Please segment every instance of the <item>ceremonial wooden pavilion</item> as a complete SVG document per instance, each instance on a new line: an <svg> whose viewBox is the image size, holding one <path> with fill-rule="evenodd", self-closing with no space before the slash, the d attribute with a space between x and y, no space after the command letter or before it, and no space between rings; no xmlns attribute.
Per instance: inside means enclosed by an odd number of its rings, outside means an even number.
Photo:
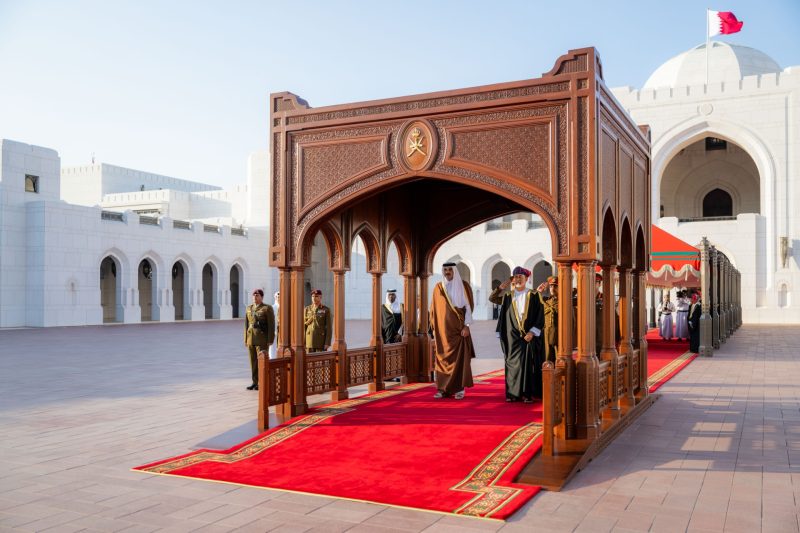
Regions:
<svg viewBox="0 0 800 533"><path fill-rule="evenodd" d="M277 359L260 358L259 429L267 428L269 406L275 405L284 417L305 414L309 395L330 392L334 400L347 399L349 387L369 383L372 391L384 388L384 381L398 376L413 382L431 380L428 336L429 284L436 250L453 236L480 223L518 211L538 213L549 229L559 278L559 330L557 363L545 363L544 452L523 473L521 480L555 488L648 404L645 279L648 270L650 233L650 131L635 124L604 86L601 60L594 48L575 49L559 58L552 69L537 79L314 109L296 95L286 92L271 95L271 215L269 263L280 270L280 326ZM334 280L333 313L335 324L332 351L308 354L304 350L304 272L309 266L313 240L319 232L324 239ZM349 347L345 335L345 273L350 268L351 246L357 236L364 241L372 281L372 334L370 346ZM392 242L398 250L403 278L404 334L401 343L383 345L381 336L382 274L386 269L386 253ZM595 268L599 263L603 272L604 294L612 294L617 272L622 342L616 346L614 298L605 298L603 331L595 331ZM573 339L573 277L577 284L576 335ZM595 354L595 335L602 335L602 351Z"/></svg>

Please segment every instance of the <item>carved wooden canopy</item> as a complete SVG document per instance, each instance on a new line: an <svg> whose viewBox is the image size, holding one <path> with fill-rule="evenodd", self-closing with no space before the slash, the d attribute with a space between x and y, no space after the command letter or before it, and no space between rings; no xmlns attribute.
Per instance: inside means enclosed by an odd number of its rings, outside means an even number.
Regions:
<svg viewBox="0 0 800 533"><path fill-rule="evenodd" d="M648 133L641 131L616 102L603 83L601 62L594 48L573 50L558 59L551 71L536 79L315 109L290 92L271 95L271 206L270 265L282 268L307 266L313 237L321 231L329 250L331 268L348 269L352 239L360 234L367 248L369 271L385 270L385 251L393 241L399 250L404 274L429 273L434 252L444 241L476 224L515 211L530 211L540 215L551 231L554 260L600 261L646 269L650 221L650 151Z"/></svg>

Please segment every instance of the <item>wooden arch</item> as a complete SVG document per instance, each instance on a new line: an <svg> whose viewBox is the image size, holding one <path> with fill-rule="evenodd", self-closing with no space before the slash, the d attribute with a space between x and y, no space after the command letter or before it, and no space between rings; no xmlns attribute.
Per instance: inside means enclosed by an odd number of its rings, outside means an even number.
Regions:
<svg viewBox="0 0 800 533"><path fill-rule="evenodd" d="M427 335L428 283L436 250L451 237L479 223L514 212L529 211L540 215L551 232L552 255L559 271L559 364L573 368L562 375L563 403L545 403L563 416L546 424L546 433L591 440L601 434L600 411L620 402L621 393L646 397L646 388L632 382L625 388L605 387L613 397L599 398L604 361L599 364L595 347L595 266L602 260L604 272L619 272L627 309L638 304L639 273L631 271L630 227L650 227L650 143L648 130L639 128L617 103L603 82L602 64L594 47L568 51L540 78L389 99L316 108L290 92L271 94L270 111L271 195L270 204L269 263L281 271L281 313L280 350L292 363L268 363L291 368L289 410L294 415L306 411L305 394L330 390L330 385L317 385L315 375L335 376L336 398L344 398L355 369L374 368L373 387L378 390L397 367L410 380L430 379ZM314 235L321 230L329 248L340 255L329 264L334 271L334 315L337 325L331 355L305 355L301 282ZM356 235L364 237L373 284L373 334L370 348L350 349L344 341L344 271L349 268L351 242ZM387 250L393 241L400 252L405 297L404 340L401 346L383 346L380 336L381 274L385 271ZM572 307L573 264L577 264L577 338L573 338ZM646 368L646 353L620 350L627 358ZM626 247L624 265L620 265L620 242ZM633 319L632 335L645 335ZM650 246L647 232L642 246Z"/></svg>

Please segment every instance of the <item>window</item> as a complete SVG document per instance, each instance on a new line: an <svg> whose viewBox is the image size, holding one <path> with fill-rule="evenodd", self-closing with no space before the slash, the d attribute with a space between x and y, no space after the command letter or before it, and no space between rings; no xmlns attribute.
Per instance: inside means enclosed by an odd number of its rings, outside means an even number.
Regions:
<svg viewBox="0 0 800 533"><path fill-rule="evenodd" d="M711 137L705 137L705 147L706 151L721 150L727 150L727 140Z"/></svg>
<svg viewBox="0 0 800 533"><path fill-rule="evenodd" d="M707 194L703 200L703 217L729 217L733 215L732 204L732 198L728 193L720 189L714 189Z"/></svg>
<svg viewBox="0 0 800 533"><path fill-rule="evenodd" d="M39 177L37 176L25 174L25 192L39 193Z"/></svg>

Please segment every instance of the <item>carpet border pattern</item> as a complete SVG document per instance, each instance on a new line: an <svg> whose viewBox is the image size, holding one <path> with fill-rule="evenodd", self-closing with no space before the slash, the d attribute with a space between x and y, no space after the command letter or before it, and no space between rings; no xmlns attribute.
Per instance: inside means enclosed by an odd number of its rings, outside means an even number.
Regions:
<svg viewBox="0 0 800 533"><path fill-rule="evenodd" d="M496 486L503 475L519 458L543 433L542 424L533 422L516 430L486 457L481 462L466 478L449 490L454 490L477 493L475 497L459 508L453 513L481 517L489 517L501 509L523 491L523 489L505 486Z"/></svg>

